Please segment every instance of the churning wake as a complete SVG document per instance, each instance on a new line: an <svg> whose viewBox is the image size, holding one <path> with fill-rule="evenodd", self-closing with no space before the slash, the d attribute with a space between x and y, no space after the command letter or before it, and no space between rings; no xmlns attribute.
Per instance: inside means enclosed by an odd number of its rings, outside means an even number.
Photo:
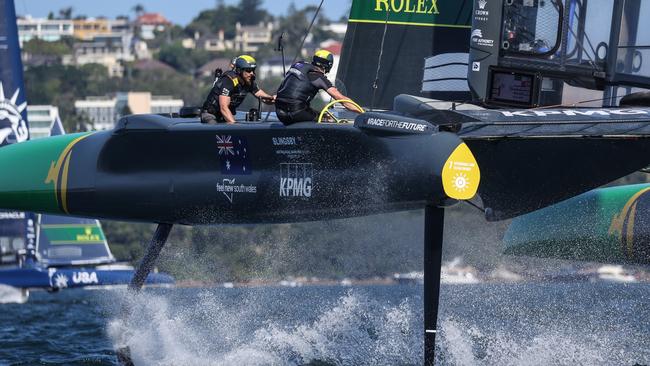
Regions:
<svg viewBox="0 0 650 366"><path fill-rule="evenodd" d="M21 289L5 285L0 285L0 304L7 303L25 303L28 299L28 295L29 293L25 290L21 290Z"/></svg>
<svg viewBox="0 0 650 366"><path fill-rule="evenodd" d="M143 294L130 303L132 315L127 326L120 320L110 321L108 332L115 345L129 345L135 364L191 365L301 365L313 363L339 365L418 364L421 356L420 345L413 339L421 339L420 328L415 323L416 317L409 299L396 306L383 306L351 291L339 299L330 307L324 310L312 321L291 325L269 322L252 331L244 329L248 318L257 315L245 309L226 308L212 293L205 290L198 298L197 302L180 310L172 310L170 302L162 297Z"/></svg>
<svg viewBox="0 0 650 366"><path fill-rule="evenodd" d="M330 302L320 307L305 306L300 298L279 304L263 296L237 298L235 302L222 291L202 290L193 294L191 301L186 298L181 301L145 292L128 301L132 313L126 325L117 314L108 326L109 336L116 347L128 345L136 365L414 365L422 365L423 350L421 297L417 296L404 297L399 303L387 304L370 297L362 290L354 289L331 298ZM531 313L525 324L514 322L507 315L509 310L503 310L505 316L502 320L491 316L488 322L480 321L481 307L475 308L477 318L465 319L467 315L460 317L442 303L435 361L437 365L524 365L631 364L647 362L648 355L622 348L630 340L620 339L621 333L586 332L577 319L565 318L556 322L552 319L540 319ZM283 316L268 311L276 307ZM314 304L323 299L314 299Z"/></svg>

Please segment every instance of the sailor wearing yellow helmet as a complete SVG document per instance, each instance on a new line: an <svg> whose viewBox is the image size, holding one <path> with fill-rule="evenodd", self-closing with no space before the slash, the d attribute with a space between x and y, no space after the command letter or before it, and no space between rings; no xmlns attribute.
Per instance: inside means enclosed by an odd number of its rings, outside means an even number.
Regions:
<svg viewBox="0 0 650 366"><path fill-rule="evenodd" d="M276 111L279 120L286 125L302 121L315 121L319 113L310 107L310 102L320 90L324 90L333 98L339 100L349 98L339 92L327 78L325 74L329 72L333 65L334 61L332 53L326 50L317 50L314 55L311 63L302 62L298 62L291 66L277 92ZM355 112L362 113L355 105L350 103L343 103L346 109Z"/></svg>
<svg viewBox="0 0 650 366"><path fill-rule="evenodd" d="M234 69L224 73L217 79L212 88L202 107L201 114L201 121L204 123L215 124L220 122L231 123L235 123L236 108L241 104L248 93L252 93L263 101L268 104L272 104L276 97L270 95L258 87L255 81L256 60L252 56L246 55L241 55L234 60Z"/></svg>

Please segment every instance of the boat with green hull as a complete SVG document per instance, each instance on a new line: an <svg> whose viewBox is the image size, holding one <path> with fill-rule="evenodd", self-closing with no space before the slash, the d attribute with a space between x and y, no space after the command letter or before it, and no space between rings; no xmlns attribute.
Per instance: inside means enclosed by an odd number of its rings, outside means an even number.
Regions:
<svg viewBox="0 0 650 366"><path fill-rule="evenodd" d="M601 49L606 55L584 47L591 42L585 31L586 1L475 1L421 2L374 2L354 1L343 50L339 76L350 89L347 93L371 108L343 124L300 122L285 127L270 112L263 121L240 121L232 125L205 125L193 113L125 116L111 130L87 133L45 142L31 141L0 149L0 171L20 172L18 178L0 182L0 207L77 216L158 223L158 227L130 286L135 291L144 284L174 225L279 223L340 218L403 210L424 209L424 315L425 365L434 364L445 206L471 199L490 221L513 218L571 198L650 165L650 109L637 101L614 107L619 87L650 85L650 79L634 75L642 60L633 53L645 48L617 35L636 36L640 2L614 2L611 16L613 37ZM530 109L561 102L564 83L605 90L606 107ZM459 99L448 102L424 98L441 95L422 92L430 87L453 91ZM133 364L127 346L117 352L121 363ZM476 105L466 109L470 93ZM421 51L433 55L426 62ZM405 90L419 95L397 95ZM418 14L419 7L433 16Z"/></svg>
<svg viewBox="0 0 650 366"><path fill-rule="evenodd" d="M507 254L589 261L596 261L608 263L639 264L650 264L650 184L637 184L597 189L543 209L513 219L504 237L504 252Z"/></svg>

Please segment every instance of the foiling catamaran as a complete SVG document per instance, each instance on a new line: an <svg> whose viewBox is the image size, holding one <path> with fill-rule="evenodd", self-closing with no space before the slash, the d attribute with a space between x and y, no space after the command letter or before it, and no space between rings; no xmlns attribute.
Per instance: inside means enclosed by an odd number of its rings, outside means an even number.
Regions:
<svg viewBox="0 0 650 366"><path fill-rule="evenodd" d="M0 287L8 286L7 295L20 292L20 297L10 296L13 301L27 301L30 289L40 289L52 292L67 288L92 287L102 287L128 284L134 273L133 267L124 263L118 263L109 248L99 220L93 219L18 211L0 211ZM13 2L1 2L2 22L0 26L0 116L2 146L29 140L29 134L21 64L15 29L15 17L8 12L13 12ZM171 285L175 281L170 275L163 273L151 273L146 280L147 285ZM58 115L51 123L50 136L61 135L65 133ZM4 175L9 176L27 168L20 164L16 171L5 171Z"/></svg>
<svg viewBox="0 0 650 366"><path fill-rule="evenodd" d="M113 130L60 136L17 144L0 149L1 170L15 172L0 183L0 207L45 213L158 223L158 227L130 286L139 289L161 250L173 225L276 223L321 220L423 208L425 213L424 266L424 364L434 363L444 208L460 200L469 200L484 211L487 220L501 220L532 212L589 190L647 166L650 161L650 109L641 108L648 100L640 93L619 100L619 95L650 84L642 57L645 49L639 22L646 6L634 1L613 0L599 3L576 0L375 1L353 1L338 75L356 101L371 108L346 124L304 122L285 127L271 116L265 122L245 121L232 125L203 125L187 108L178 115L139 115L122 117ZM574 86L601 90L605 107L577 108L564 106ZM131 363L127 347L117 353L123 363ZM604 24L612 25L606 36L599 36ZM443 102L431 98L450 98L456 102Z"/></svg>
<svg viewBox="0 0 650 366"><path fill-rule="evenodd" d="M118 262L111 252L99 220L93 219L15 211L1 211L0 216L0 286L8 286L21 291L20 301L27 301L30 289L39 289L53 292L69 288L82 288L128 285L134 273L134 268L127 264ZM172 285L175 281L170 275L156 272L148 275L146 285ZM51 137L65 133L58 117L51 125Z"/></svg>
<svg viewBox="0 0 650 366"><path fill-rule="evenodd" d="M29 213L4 211L0 215L0 286L8 286L21 291L21 301L27 301L29 290L38 289L53 292L70 288L104 288L108 286L128 285L134 273L133 267L127 264L117 262L109 248L101 226L98 220L47 214L36 215L35 230L35 253L31 257L26 249L25 221L29 219ZM172 285L175 281L170 275L163 273L151 273L147 278L146 285Z"/></svg>

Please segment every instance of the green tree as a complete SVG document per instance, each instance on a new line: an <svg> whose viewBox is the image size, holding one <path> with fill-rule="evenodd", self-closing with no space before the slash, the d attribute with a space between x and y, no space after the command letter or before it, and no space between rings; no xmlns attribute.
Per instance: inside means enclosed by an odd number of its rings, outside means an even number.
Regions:
<svg viewBox="0 0 650 366"><path fill-rule="evenodd" d="M72 7L67 7L59 10L59 18L61 19L68 20L72 19L72 15L73 9Z"/></svg>
<svg viewBox="0 0 650 366"><path fill-rule="evenodd" d="M332 22L321 12L317 17L313 27L312 28L311 33L313 37L312 43L318 44L329 39L337 39L338 37L334 32L323 29ZM339 40L342 41L342 39Z"/></svg>
<svg viewBox="0 0 650 366"><path fill-rule="evenodd" d="M142 16L140 15L144 14L145 10L144 6L141 4L136 4L132 9L132 10L135 14L136 18Z"/></svg>
<svg viewBox="0 0 650 366"><path fill-rule="evenodd" d="M296 55L300 55L299 48L304 37L308 29L312 19L318 8L315 6L308 6L302 9L298 10L292 1L289 6L285 17L280 18L279 26L274 32L274 40L284 31L285 54L289 63ZM312 43L318 43L332 37L331 33L323 31L319 28L326 24L329 24L329 20L320 12L311 30L312 38Z"/></svg>
<svg viewBox="0 0 650 366"><path fill-rule="evenodd" d="M23 52L33 55L48 55L61 56L72 53L72 47L64 40L51 42L42 40L37 38L32 39L23 43Z"/></svg>
<svg viewBox="0 0 650 366"><path fill-rule="evenodd" d="M262 6L263 0L240 0L239 4L232 6L227 5L222 1L218 1L216 8L201 11L197 17L193 19L186 29L188 34L193 34L198 31L201 35L212 34L216 34L220 29L224 30L226 38L233 38L235 35L235 24L238 22L244 25L255 25L261 22L274 19Z"/></svg>
<svg viewBox="0 0 650 366"><path fill-rule="evenodd" d="M150 224L141 224L127 223L112 221L103 220L102 227L105 233L107 240L114 255L119 261L130 261L134 262L141 258L144 253L147 238L153 233L154 225Z"/></svg>
<svg viewBox="0 0 650 366"><path fill-rule="evenodd" d="M181 45L180 41L173 42L175 43L163 45L157 55L159 60L168 64L180 71L192 75L195 73L196 69L205 63L210 59L210 54L206 51L198 49L190 50L192 49L186 49Z"/></svg>
<svg viewBox="0 0 650 366"><path fill-rule="evenodd" d="M197 17L192 20L186 27L187 34L193 35L196 31L202 36L217 34L221 28L224 31L226 38L235 38L235 24L237 21L238 8L220 3L216 9L202 10Z"/></svg>
<svg viewBox="0 0 650 366"><path fill-rule="evenodd" d="M243 25L256 25L261 22L270 20L271 18L270 14L266 10L262 8L263 0L241 0L237 7L236 21L241 23Z"/></svg>
<svg viewBox="0 0 650 366"><path fill-rule="evenodd" d="M188 35L185 29L177 25L171 25L173 26L165 27L163 31L154 30L154 39L151 40L147 40L147 45L149 49L154 50L160 49L163 45L174 43L192 35Z"/></svg>

